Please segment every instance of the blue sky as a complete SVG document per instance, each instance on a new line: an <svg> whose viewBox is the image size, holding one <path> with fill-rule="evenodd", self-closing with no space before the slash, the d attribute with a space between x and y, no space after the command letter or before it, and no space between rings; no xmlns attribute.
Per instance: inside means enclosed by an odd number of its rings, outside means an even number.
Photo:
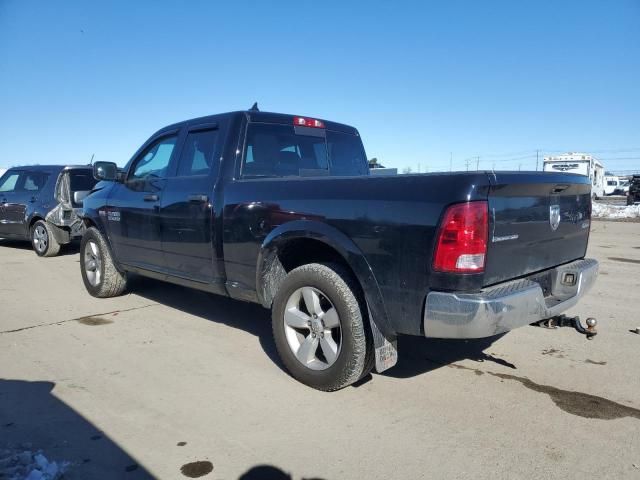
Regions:
<svg viewBox="0 0 640 480"><path fill-rule="evenodd" d="M451 154L454 169L464 169L468 158L473 169L479 154L481 168L534 168L536 148L540 155L567 150L595 152L610 170L640 169L640 0L590 1L543 1L335 2L326 0L262 2L43 1L0 0L0 167L28 163L86 163L94 153L96 159L124 164L144 140L159 127L187 118L249 107L256 99L263 110L301 114L353 124L360 130L369 157L378 157L386 166L434 171L448 169Z"/></svg>

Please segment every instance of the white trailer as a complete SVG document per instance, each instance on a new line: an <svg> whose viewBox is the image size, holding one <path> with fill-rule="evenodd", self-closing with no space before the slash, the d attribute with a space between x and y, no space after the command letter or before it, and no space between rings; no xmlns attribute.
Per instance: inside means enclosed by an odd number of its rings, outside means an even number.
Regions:
<svg viewBox="0 0 640 480"><path fill-rule="evenodd" d="M605 171L602 163L592 156L584 153L578 153L570 152L570 153L554 156L544 156L543 171L556 172L576 173L590 177L592 187L592 198L599 198L605 196Z"/></svg>

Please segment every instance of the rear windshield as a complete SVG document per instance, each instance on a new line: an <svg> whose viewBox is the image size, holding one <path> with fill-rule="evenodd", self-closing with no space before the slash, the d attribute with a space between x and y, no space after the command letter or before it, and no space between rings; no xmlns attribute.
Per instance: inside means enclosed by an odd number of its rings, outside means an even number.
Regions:
<svg viewBox="0 0 640 480"><path fill-rule="evenodd" d="M363 147L359 136L340 132L306 128L297 128L287 125L252 123L248 125L242 172L242 177L328 176L351 176L368 175L368 165Z"/></svg>
<svg viewBox="0 0 640 480"><path fill-rule="evenodd" d="M83 171L76 172L71 170L70 175L70 188L72 192L81 191L90 191L97 182L90 171L85 172Z"/></svg>

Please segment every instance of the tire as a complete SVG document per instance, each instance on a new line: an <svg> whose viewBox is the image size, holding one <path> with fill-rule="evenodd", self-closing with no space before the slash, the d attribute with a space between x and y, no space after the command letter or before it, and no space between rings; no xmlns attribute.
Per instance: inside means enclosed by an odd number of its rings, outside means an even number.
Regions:
<svg viewBox="0 0 640 480"><path fill-rule="evenodd" d="M100 298L107 298L121 295L126 290L127 278L126 273L120 272L116 267L110 250L102 234L94 227L89 227L82 237L80 249L80 265L82 278L86 289L92 296Z"/></svg>
<svg viewBox="0 0 640 480"><path fill-rule="evenodd" d="M285 278L274 299L272 306L272 324L274 339L280 358L291 375L304 384L321 391L334 391L354 383L371 371L373 364L373 344L370 333L365 325L366 320L364 302L358 298L359 289L351 274L339 265L314 263L301 266L291 271Z"/></svg>
<svg viewBox="0 0 640 480"><path fill-rule="evenodd" d="M30 232L30 237L32 245L36 254L41 257L53 257L58 255L61 246L56 239L53 233L53 229L49 223L43 220L37 220L32 226Z"/></svg>

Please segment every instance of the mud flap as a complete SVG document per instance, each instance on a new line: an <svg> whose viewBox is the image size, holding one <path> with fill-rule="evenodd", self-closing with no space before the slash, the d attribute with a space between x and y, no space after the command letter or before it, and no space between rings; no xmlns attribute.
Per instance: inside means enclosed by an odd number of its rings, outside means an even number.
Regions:
<svg viewBox="0 0 640 480"><path fill-rule="evenodd" d="M398 362L397 340L397 336L388 336L381 332L373 318L369 307L367 307L368 312L368 316L374 343L375 359L375 366L376 372L380 373L394 366Z"/></svg>

